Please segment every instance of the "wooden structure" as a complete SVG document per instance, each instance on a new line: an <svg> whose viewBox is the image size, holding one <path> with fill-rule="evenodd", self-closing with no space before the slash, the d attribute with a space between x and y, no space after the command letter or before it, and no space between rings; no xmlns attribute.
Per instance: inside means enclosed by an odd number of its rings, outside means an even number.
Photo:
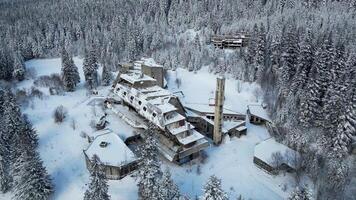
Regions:
<svg viewBox="0 0 356 200"><path fill-rule="evenodd" d="M264 170L269 173L273 174L277 174L279 171L283 170L288 172L292 172L296 170L297 161L300 157L299 153L280 143L276 142L274 138L270 138L257 144L255 147L253 160L256 166ZM279 153L280 157L278 161L274 159L272 154Z"/></svg>
<svg viewBox="0 0 356 200"><path fill-rule="evenodd" d="M107 133L96 136L94 140L92 141L87 149L83 151L85 156L86 164L89 171L92 164L91 159L95 154L99 159L103 166L105 174L108 179L115 180L120 179L124 177L132 172L138 168L138 163L139 161L133 153L119 137L118 135L112 132L107 132Z"/></svg>
<svg viewBox="0 0 356 200"><path fill-rule="evenodd" d="M222 49L226 48L230 48L234 49L244 47L248 45L249 35L245 33L238 33L240 34L232 35L218 35L214 36L211 38L211 42L213 43L216 48L220 48Z"/></svg>
<svg viewBox="0 0 356 200"><path fill-rule="evenodd" d="M267 122L271 122L271 120L268 114L266 109L261 106L263 105L248 105L247 112L248 117L250 122L254 124L264 124Z"/></svg>

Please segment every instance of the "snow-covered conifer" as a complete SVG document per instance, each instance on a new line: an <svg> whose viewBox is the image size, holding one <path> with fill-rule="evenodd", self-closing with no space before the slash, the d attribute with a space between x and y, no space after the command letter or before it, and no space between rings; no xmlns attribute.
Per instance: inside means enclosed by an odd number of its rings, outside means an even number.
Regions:
<svg viewBox="0 0 356 200"><path fill-rule="evenodd" d="M17 175L14 187L14 200L46 200L50 199L50 198L53 193L53 186L50 178L40 158L38 153L35 151L23 151L21 155L16 159L17 167Z"/></svg>
<svg viewBox="0 0 356 200"><path fill-rule="evenodd" d="M314 199L310 190L306 187L296 187L294 191L291 194L288 199L289 200L312 200Z"/></svg>
<svg viewBox="0 0 356 200"><path fill-rule="evenodd" d="M157 155L158 154L157 145L156 141L154 137L154 129L151 125L151 128L145 131L145 136L146 136L144 144L140 152L141 154L141 163L139 167L139 173L138 171L139 181L138 185L139 189L139 198L142 200L155 200L159 198L159 188L160 178L162 173L160 168L160 164Z"/></svg>
<svg viewBox="0 0 356 200"><path fill-rule="evenodd" d="M80 81L80 79L78 69L75 65L73 60L71 56L70 56L65 48L63 48L62 51L61 55L62 57L62 61L61 76L63 83L64 86L67 91L74 91L76 86Z"/></svg>
<svg viewBox="0 0 356 200"><path fill-rule="evenodd" d="M106 178L102 164L99 159L95 154L91 160L90 173L90 182L89 187L86 191L84 195L84 200L108 200L111 198L108 194L108 186Z"/></svg>
<svg viewBox="0 0 356 200"><path fill-rule="evenodd" d="M164 171L164 172L161 179L159 187L159 199L162 200L179 200L180 196L179 189L172 179L171 174L168 168Z"/></svg>
<svg viewBox="0 0 356 200"><path fill-rule="evenodd" d="M255 66L256 64L255 80L259 81L261 83L262 78L265 72L266 50L267 45L266 36L266 30L263 24L261 24L259 33L258 37L257 46L257 50L255 58L256 60Z"/></svg>
<svg viewBox="0 0 356 200"><path fill-rule="evenodd" d="M102 70L102 75L101 79L102 85L106 86L110 85L111 81L112 81L113 77L109 69L108 70L108 66L105 64L104 63Z"/></svg>
<svg viewBox="0 0 356 200"><path fill-rule="evenodd" d="M86 81L90 89L91 89L95 88L98 84L98 79L97 74L98 64L97 57L95 49L96 48L90 47L90 49L86 51L85 57L83 63L83 70L85 78Z"/></svg>
<svg viewBox="0 0 356 200"><path fill-rule="evenodd" d="M0 192L4 193L8 191L10 189L11 185L11 177L9 171L9 160L8 155L9 153L5 143L1 136L1 129L0 131Z"/></svg>
<svg viewBox="0 0 356 200"><path fill-rule="evenodd" d="M18 80L20 81L24 80L25 76L25 71L26 73L24 61L22 55L18 52L17 51L14 55L13 73L13 77Z"/></svg>
<svg viewBox="0 0 356 200"><path fill-rule="evenodd" d="M203 190L204 192L200 199L201 200L227 200L228 198L227 194L226 193L221 187L221 180L216 177L217 176L212 175L209 179L205 185Z"/></svg>

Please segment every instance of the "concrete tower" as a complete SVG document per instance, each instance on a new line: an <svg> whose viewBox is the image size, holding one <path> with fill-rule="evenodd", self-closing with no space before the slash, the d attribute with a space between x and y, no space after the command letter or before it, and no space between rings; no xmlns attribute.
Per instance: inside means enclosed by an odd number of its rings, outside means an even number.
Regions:
<svg viewBox="0 0 356 200"><path fill-rule="evenodd" d="M221 76L217 78L216 92L215 95L215 108L214 125L213 140L216 145L220 144L222 140L222 126L223 110L224 100L225 82L225 78Z"/></svg>

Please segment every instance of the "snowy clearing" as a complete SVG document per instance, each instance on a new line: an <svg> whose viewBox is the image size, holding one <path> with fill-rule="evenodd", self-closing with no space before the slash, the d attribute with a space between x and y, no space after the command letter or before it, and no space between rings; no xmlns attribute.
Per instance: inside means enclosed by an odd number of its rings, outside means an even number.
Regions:
<svg viewBox="0 0 356 200"><path fill-rule="evenodd" d="M62 96L50 96L47 88L39 88L48 95L42 99L35 99L29 106L24 109L24 113L28 114L34 126L38 132L40 144L39 150L45 165L55 184L55 192L54 199L62 200L71 199L82 199L89 180L89 174L86 168L83 151L88 145L87 140L81 137L81 133L94 131L90 125L103 114L101 107L92 102L98 97L106 97L110 92L110 87L98 87L99 94L95 97L89 97L84 86L84 79L82 69L82 61L79 57L74 59L80 73L81 82L77 87L76 91ZM232 200L240 195L246 199L285 199L293 187L294 178L290 175L271 176L258 168L253 164L253 157L255 144L270 137L265 128L247 123L247 135L240 138L226 138L222 145L218 147L211 147L206 150L208 157L204 164L177 166L162 160L162 169L169 167L176 182L179 186L182 193L194 198L201 195L202 187L209 176L214 174L222 180L223 187ZM204 68L197 73L190 72L180 68L175 71L169 71L168 88L173 92L182 91L184 96L182 101L186 103L209 103L209 98L214 97L216 75L209 73L208 69ZM256 84L244 83L228 78L226 82L225 105L236 112L246 113L247 104L259 102L259 89ZM109 193L113 199L126 200L137 199L137 186L134 178L128 176L121 180L109 181L110 188ZM38 75L49 75L53 73L60 73L61 61L59 57L54 59L37 59L26 62L26 67L35 69ZM133 134L134 129L118 116L109 113L107 120L111 123L107 126L123 138ZM53 111L60 104L68 109L68 116L62 124L55 124L52 117ZM27 80L18 84L18 88L30 88L33 84L33 80ZM177 88L176 78L181 79L181 86ZM287 190L283 192L282 187L287 184Z"/></svg>

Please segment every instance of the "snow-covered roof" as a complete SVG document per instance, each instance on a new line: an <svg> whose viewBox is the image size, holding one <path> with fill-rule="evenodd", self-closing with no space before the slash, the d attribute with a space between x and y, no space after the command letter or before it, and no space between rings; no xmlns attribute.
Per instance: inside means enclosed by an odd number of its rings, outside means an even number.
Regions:
<svg viewBox="0 0 356 200"><path fill-rule="evenodd" d="M277 142L274 138L270 138L268 139L263 141L259 143L255 146L254 152L254 156L259 159L271 166L273 167L277 167L273 162L272 155L273 153L280 152L284 159L283 163L287 164L291 167L295 167L295 162L294 164L293 159L286 159L286 154L289 154L290 158L292 158L296 156L299 157L299 153L291 149L287 146Z"/></svg>
<svg viewBox="0 0 356 200"><path fill-rule="evenodd" d="M133 153L120 138L118 135L112 132L110 132L97 136L94 140L84 152L90 158L91 158L95 155L97 155L102 163L105 165L116 166L120 166L134 161L137 160L135 155ZM106 146L104 145L106 142Z"/></svg>
<svg viewBox="0 0 356 200"><path fill-rule="evenodd" d="M245 126L239 126L241 127L237 127L236 130L240 132L246 130L248 128Z"/></svg>
<svg viewBox="0 0 356 200"><path fill-rule="evenodd" d="M94 139L95 137L100 135L112 132L112 130L108 129L104 129L96 131L86 133L87 136L91 138L89 139Z"/></svg>
<svg viewBox="0 0 356 200"><path fill-rule="evenodd" d="M161 111L164 115L164 113L168 113L170 112L178 110L176 108L176 107L171 104L167 104L169 103L165 104L162 104L157 106Z"/></svg>
<svg viewBox="0 0 356 200"><path fill-rule="evenodd" d="M251 114L252 115L256 116L268 121L271 121L266 109L265 109L260 105L248 105L248 109Z"/></svg>
<svg viewBox="0 0 356 200"><path fill-rule="evenodd" d="M188 123L186 125L177 127L178 128L169 128L169 131L174 135L176 135L183 132L190 130L195 128L192 124Z"/></svg>
<svg viewBox="0 0 356 200"><path fill-rule="evenodd" d="M131 71L131 73L129 73L121 74L120 77L121 78L127 81L132 84L137 83L135 82L148 81L156 81L155 79L149 76L145 75L141 73Z"/></svg>
<svg viewBox="0 0 356 200"><path fill-rule="evenodd" d="M141 58L141 62L139 62L147 66L152 67L164 67L161 65L156 63L154 59L152 58Z"/></svg>
<svg viewBox="0 0 356 200"><path fill-rule="evenodd" d="M173 117L169 119L166 120L164 125L168 125L182 120L185 120L185 117L179 114L180 113L175 113Z"/></svg>
<svg viewBox="0 0 356 200"><path fill-rule="evenodd" d="M241 120L237 121L225 120L224 119L222 127L223 131L223 132L227 132L232 129L235 128L242 126L245 122L246 121Z"/></svg>
<svg viewBox="0 0 356 200"><path fill-rule="evenodd" d="M191 135L190 135L186 137L180 137L178 136L177 138L178 140L181 144L185 145L190 143L201 139L205 137L204 136L195 130L193 129L189 131Z"/></svg>
<svg viewBox="0 0 356 200"><path fill-rule="evenodd" d="M194 111L202 113L205 113L214 114L215 110L215 106L207 104L190 103L186 103L184 106L188 109ZM230 109L224 107L223 110L223 114L239 115L243 115L242 114L234 111Z"/></svg>

